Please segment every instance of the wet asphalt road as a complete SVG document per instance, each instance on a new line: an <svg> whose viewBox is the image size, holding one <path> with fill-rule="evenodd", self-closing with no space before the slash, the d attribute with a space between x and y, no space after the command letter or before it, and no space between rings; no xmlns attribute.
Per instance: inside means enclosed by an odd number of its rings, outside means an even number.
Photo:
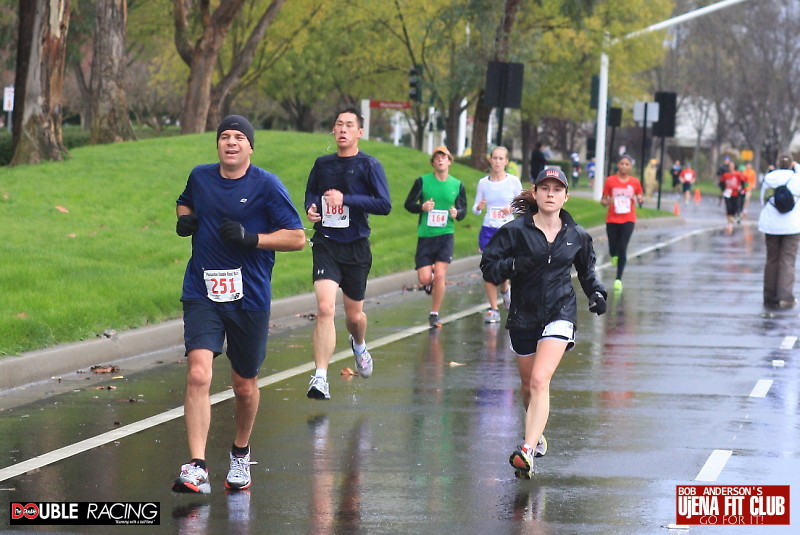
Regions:
<svg viewBox="0 0 800 535"><path fill-rule="evenodd" d="M233 432L232 402L223 395L214 407L208 450L213 494L204 497L172 494L168 487L186 457L183 420L179 415L156 420L181 405L185 368L180 350L174 348L106 378L64 377L68 392L5 409L0 420L1 469L139 422L141 430L12 477L0 477L0 523L9 531L46 531L63 533L314 534L486 533L497 534L797 533L797 498L792 498L794 526L667 528L675 522L675 484L695 484L715 450L732 451L730 458L705 484L800 485L797 348L798 310L764 311L761 301L764 238L747 223L726 233L716 206L710 203L683 209L691 225L636 230L630 252L643 251L628 262L622 294L612 294L605 317L590 315L581 296L577 346L564 359L552 381L551 414L545 433L551 446L530 482L516 480L506 459L523 434L515 360L504 329L485 325L479 312L485 299L478 274L454 278L447 291L442 330L426 330L428 299L422 292L404 292L367 302L375 374L368 380L338 374L351 364L344 335L339 335L339 361L331 365L331 402L312 401L305 397L309 371L295 368L310 363L311 322L291 321L274 329L262 378L261 408L253 437L253 486L249 492L226 494L223 484ZM139 501L160 502L160 526L7 526L10 502ZM227 390L228 363L217 361L214 392ZM607 253L605 239L594 243L603 266ZM615 273L607 266L601 273L609 287Z"/></svg>

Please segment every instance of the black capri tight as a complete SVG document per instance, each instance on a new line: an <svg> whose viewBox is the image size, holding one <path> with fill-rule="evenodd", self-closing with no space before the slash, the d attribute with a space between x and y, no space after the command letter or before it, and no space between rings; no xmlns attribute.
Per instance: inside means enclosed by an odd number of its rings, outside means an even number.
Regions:
<svg viewBox="0 0 800 535"><path fill-rule="evenodd" d="M635 222L627 222L625 223L606 223L606 227L610 254L612 257L617 256L617 267L616 278L621 280L627 260L627 248L635 226Z"/></svg>

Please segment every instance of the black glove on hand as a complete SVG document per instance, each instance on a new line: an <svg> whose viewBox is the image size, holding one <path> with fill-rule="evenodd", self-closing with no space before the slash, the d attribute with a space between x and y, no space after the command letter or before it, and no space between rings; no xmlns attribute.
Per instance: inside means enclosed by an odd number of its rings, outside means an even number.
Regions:
<svg viewBox="0 0 800 535"><path fill-rule="evenodd" d="M590 299L589 304L589 311L594 313L599 316L605 313L607 308L606 300L600 292L595 292Z"/></svg>
<svg viewBox="0 0 800 535"><path fill-rule="evenodd" d="M182 237L188 237L198 230L199 226L199 218L196 214L180 215L176 223L176 233Z"/></svg>
<svg viewBox="0 0 800 535"><path fill-rule="evenodd" d="M242 225L238 222L226 219L219 227L219 233L223 240L230 242L236 243L242 246L250 248L255 248L258 244L258 234L246 231Z"/></svg>
<svg viewBox="0 0 800 535"><path fill-rule="evenodd" d="M515 257L513 265L513 271L516 273L532 271L535 267L536 263L532 257Z"/></svg>

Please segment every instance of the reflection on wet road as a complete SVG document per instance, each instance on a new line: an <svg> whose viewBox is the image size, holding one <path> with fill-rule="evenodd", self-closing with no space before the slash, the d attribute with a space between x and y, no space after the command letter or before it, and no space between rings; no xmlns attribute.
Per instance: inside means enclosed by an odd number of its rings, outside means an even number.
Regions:
<svg viewBox="0 0 800 535"><path fill-rule="evenodd" d="M675 485L698 483L702 475L720 484L795 484L800 480L797 347L798 310L766 311L760 306L764 240L750 227L742 226L730 234L713 229L678 240L689 228L637 231L631 250L648 250L628 262L624 292L610 296L608 314L599 318L588 313L581 297L577 345L565 357L553 379L548 454L537 462L535 478L527 483L515 479L507 458L523 432L516 366L504 328L482 323L483 289L477 274L452 280L443 312L449 320L441 330L426 329L428 298L418 291L368 301L369 337L376 371L369 380L337 374L352 363L346 351L331 369L331 402L310 401L305 395L310 367L310 325L274 334L262 377L261 408L252 440L254 484L249 492L226 493L223 484L233 427L232 403L223 395L214 407L208 451L213 494L203 498L169 493L169 485L186 455L183 420L179 416L1 481L0 515L8 519L10 501L159 501L162 525L150 528L122 527L127 532L206 534L304 533L325 534L385 533L598 534L681 533L665 528L675 520ZM84 440L153 418L181 405L185 366L174 353L163 357L165 364L109 381L116 390L98 390L76 384L74 391L1 412L0 443L5 468ZM108 526L53 526L48 530L61 533L109 533ZM790 527L736 527L736 533L791 533ZM216 364L215 391L226 391L228 363ZM731 452L714 470L704 471L716 451ZM696 526L691 533L722 533L721 528ZM600 239L595 245L602 258L605 245Z"/></svg>

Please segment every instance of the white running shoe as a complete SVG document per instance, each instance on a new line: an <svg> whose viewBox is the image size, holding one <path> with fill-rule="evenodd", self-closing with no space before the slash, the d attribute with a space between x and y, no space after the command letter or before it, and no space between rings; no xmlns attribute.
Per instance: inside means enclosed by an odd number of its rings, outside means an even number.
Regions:
<svg viewBox="0 0 800 535"><path fill-rule="evenodd" d="M364 378L368 378L372 375L373 367L373 363L372 358L368 350L366 350L362 353L357 353L355 349L353 336L351 335L349 339L352 351L354 355L356 368L360 376Z"/></svg>
<svg viewBox="0 0 800 535"><path fill-rule="evenodd" d="M330 400L329 387L326 378L314 375L311 379L307 393L307 397L314 399L325 400Z"/></svg>
<svg viewBox="0 0 800 535"><path fill-rule="evenodd" d="M173 483L172 488L173 492L188 493L193 493L208 494L212 491L208 477L208 471L192 463L182 465L180 474Z"/></svg>
<svg viewBox="0 0 800 535"><path fill-rule="evenodd" d="M509 311L511 304L511 299L510 284L509 286L505 291L501 292L501 296L503 301L504 308Z"/></svg>
<svg viewBox="0 0 800 535"><path fill-rule="evenodd" d="M230 469L226 477L225 487L229 489L242 490L249 488L251 484L250 467L251 464L258 464L250 461L250 452L241 458L230 453Z"/></svg>
<svg viewBox="0 0 800 535"><path fill-rule="evenodd" d="M509 458L510 463L515 470L515 476L520 479L531 479L533 472L533 451L528 445L523 445L516 448Z"/></svg>
<svg viewBox="0 0 800 535"><path fill-rule="evenodd" d="M543 457L546 453L548 448L548 444L546 439L543 434L534 448L534 457Z"/></svg>

